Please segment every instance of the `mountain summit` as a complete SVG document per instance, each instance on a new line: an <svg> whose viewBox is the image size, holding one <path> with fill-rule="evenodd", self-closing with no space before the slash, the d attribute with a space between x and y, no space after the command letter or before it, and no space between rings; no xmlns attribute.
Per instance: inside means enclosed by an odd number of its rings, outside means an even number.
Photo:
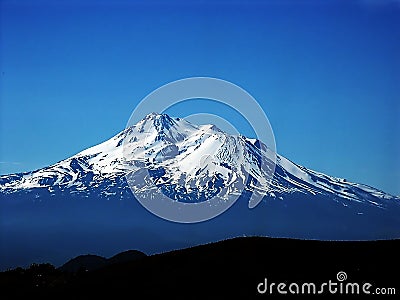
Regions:
<svg viewBox="0 0 400 300"><path fill-rule="evenodd" d="M56 242L60 231L66 234L65 239L82 237L89 232L93 236L101 236L106 240L112 240L125 231L124 238L135 242L134 249L143 244L144 249L148 253L197 244L203 242L246 234L312 239L387 239L400 237L400 198L363 184L353 183L317 172L296 164L272 151L260 141L242 136L229 135L213 125L196 125L180 118L172 118L165 114L151 113L135 124L106 141L50 166L30 172L0 176L0 209L2 220L0 238L11 247L0 248L0 255L12 254L9 250L14 246L23 244L36 234L42 238L52 232ZM136 201L135 197L152 197L156 191L182 203L200 203L217 196L222 202L232 197L240 197L236 204L222 215L212 220L191 227L164 221L150 214ZM261 195L263 201L253 209L248 197L253 193ZM153 234L171 237L158 243L152 238ZM119 240L114 245L113 252L119 251L118 245L125 244Z"/></svg>

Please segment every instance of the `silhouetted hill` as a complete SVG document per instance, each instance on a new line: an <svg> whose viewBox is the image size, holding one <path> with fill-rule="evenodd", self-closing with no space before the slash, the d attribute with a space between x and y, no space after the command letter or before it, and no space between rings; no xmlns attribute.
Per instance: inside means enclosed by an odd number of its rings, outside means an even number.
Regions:
<svg viewBox="0 0 400 300"><path fill-rule="evenodd" d="M107 263L108 262L107 258L95 255L82 255L72 259L59 268L62 271L70 272L87 271L91 271L104 267Z"/></svg>
<svg viewBox="0 0 400 300"><path fill-rule="evenodd" d="M400 266L399 256L400 240L345 242L338 242L263 238L259 237L244 237L150 256L128 262L109 265L94 271L74 274L58 272L58 276L51 275L52 281L38 287L21 284L19 290L31 295L37 294L42 298L91 299L97 297L152 299L152 298L207 299L211 298L228 299L248 299L258 297L270 298L278 293L259 295L256 286L267 278L269 282L299 283L310 282L317 284L330 281L339 282L336 278L338 271L346 272L347 278L346 282L363 284L367 282L372 284L371 291L377 287L384 288L395 287L400 294L400 287L397 274ZM9 292L11 274L0 273L0 287L4 293ZM324 297L331 296L325 288ZM386 299L393 299L397 296L386 296ZM12 286L16 287L15 278ZM363 299L361 295L356 299Z"/></svg>
<svg viewBox="0 0 400 300"><path fill-rule="evenodd" d="M94 271L95 270L100 269L108 265L114 264L125 263L136 260L147 256L143 252L136 250L129 250L117 254L114 256L108 259L107 258L95 255L81 255L77 257L70 260L59 268L60 271L73 273L80 272Z"/></svg>
<svg viewBox="0 0 400 300"><path fill-rule="evenodd" d="M112 257L107 260L108 264L114 264L125 263L136 260L147 256L143 252L136 250L129 250L120 253Z"/></svg>

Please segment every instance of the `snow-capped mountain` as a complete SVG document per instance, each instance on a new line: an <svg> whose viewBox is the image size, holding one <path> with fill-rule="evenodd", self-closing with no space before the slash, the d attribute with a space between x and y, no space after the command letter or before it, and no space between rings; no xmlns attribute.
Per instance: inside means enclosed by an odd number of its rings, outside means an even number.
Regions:
<svg viewBox="0 0 400 300"><path fill-rule="evenodd" d="M152 113L133 126L128 128L106 141L50 166L31 172L0 176L0 236L3 246L0 250L0 255L12 260L14 248L33 236L39 236L46 241L46 249L54 247L60 251L59 244L68 240L66 249L85 249L86 229L92 238L99 235L118 251L127 247L121 240L129 240L137 247L148 252L155 252L238 235L249 234L312 239L383 239L400 237L400 198L368 186L333 177L302 167L275 153L258 140L227 134L213 125L196 125L179 118L172 118L167 115ZM151 197L154 189L179 202L202 202L216 196L223 200L233 196L240 197L235 205L219 217L204 223L185 225L164 221L147 212L133 197ZM250 193L258 193L264 200L252 210L248 199ZM116 240L116 236L126 231L124 238ZM76 240L80 240L80 246L72 246ZM153 235L157 236L162 242L157 242ZM58 235L63 231L67 236ZM48 236L54 239L49 243Z"/></svg>
<svg viewBox="0 0 400 300"><path fill-rule="evenodd" d="M300 193L312 196L319 195L329 195L344 206L360 203L383 209L399 203L399 197L394 197L379 190L365 185L348 182L343 179L333 177L307 169L292 162L282 156L277 155L275 174L269 185L266 176L257 165L261 156L267 161L271 161L272 154L267 147L258 141L241 136L235 136L225 133L213 125L196 126L183 119L174 119L165 114L154 113L147 116L134 126L130 127L104 142L48 167L36 171L18 174L0 176L0 192L4 194L12 194L20 192L29 192L35 189L45 190L51 195L64 192L88 195L95 193L105 197L118 194L122 197L126 196L126 188L123 177L128 173L146 169L152 181L150 188L161 188L165 193L179 201L192 202L207 200L207 195L217 192L217 186L227 188L224 196L241 191L236 186L246 185L247 189L252 191L256 190L266 196L283 200L286 194ZM136 188L143 190L143 177Z"/></svg>

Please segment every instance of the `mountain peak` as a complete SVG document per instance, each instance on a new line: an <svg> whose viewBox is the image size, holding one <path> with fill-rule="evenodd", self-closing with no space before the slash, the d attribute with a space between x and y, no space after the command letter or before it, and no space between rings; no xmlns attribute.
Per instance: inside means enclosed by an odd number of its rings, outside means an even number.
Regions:
<svg viewBox="0 0 400 300"><path fill-rule="evenodd" d="M152 112L144 117L144 118L135 125L139 132L146 132L148 133L153 132L157 132L159 136L160 135L164 135L169 133L172 129L178 125L178 122L171 117L169 115L160 113Z"/></svg>
<svg viewBox="0 0 400 300"><path fill-rule="evenodd" d="M153 112L145 116L145 118L141 121L144 123L150 122L150 124L154 125L157 130L167 129L168 130L177 123L176 122L176 121L168 115L164 113L159 113Z"/></svg>
<svg viewBox="0 0 400 300"><path fill-rule="evenodd" d="M172 119L168 114L162 113L152 112L148 114L142 119L161 119L159 118L166 119Z"/></svg>

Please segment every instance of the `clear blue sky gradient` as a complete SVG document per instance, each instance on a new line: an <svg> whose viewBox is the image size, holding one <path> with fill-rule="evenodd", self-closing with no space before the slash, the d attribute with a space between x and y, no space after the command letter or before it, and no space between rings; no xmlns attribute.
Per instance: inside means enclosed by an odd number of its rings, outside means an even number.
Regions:
<svg viewBox="0 0 400 300"><path fill-rule="evenodd" d="M35 169L52 164L109 138L124 128L136 104L149 93L164 84L184 77L207 76L228 80L246 89L265 109L274 130L278 152L297 163L321 172L374 186L392 194L400 195L400 5L398 1L311 1L295 4L291 1L233 2L204 1L196 2L161 2L107 1L44 1L1 1L0 96L0 173L4 174ZM184 108L188 111L194 108L189 105Z"/></svg>

